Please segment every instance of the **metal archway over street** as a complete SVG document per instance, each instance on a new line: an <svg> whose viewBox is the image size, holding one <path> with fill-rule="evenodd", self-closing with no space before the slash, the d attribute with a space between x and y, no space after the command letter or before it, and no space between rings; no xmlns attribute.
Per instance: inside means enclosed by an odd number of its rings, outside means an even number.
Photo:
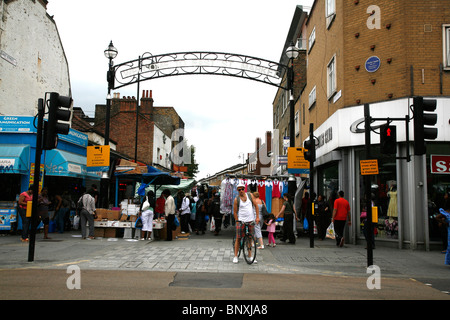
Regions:
<svg viewBox="0 0 450 320"><path fill-rule="evenodd" d="M157 55L146 53L136 59L113 66L114 79L108 79L114 81L111 85L111 89L116 89L142 81L172 76L187 75L218 75L236 77L257 81L288 90L288 84L284 77L285 74L288 70L288 66L267 60L243 55L227 53L213 52L181 52Z"/></svg>

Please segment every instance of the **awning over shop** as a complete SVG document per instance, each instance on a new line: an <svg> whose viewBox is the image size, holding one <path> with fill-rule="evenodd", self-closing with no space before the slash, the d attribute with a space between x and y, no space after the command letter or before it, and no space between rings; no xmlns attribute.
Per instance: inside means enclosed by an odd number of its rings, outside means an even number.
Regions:
<svg viewBox="0 0 450 320"><path fill-rule="evenodd" d="M0 146L0 173L25 174L29 174L30 152L30 146L28 145L4 144Z"/></svg>
<svg viewBox="0 0 450 320"><path fill-rule="evenodd" d="M116 197L115 204L117 207L118 197L118 184L120 179L127 180L132 180L140 183L140 187L142 195L145 194L145 189L151 185L160 187L166 185L180 185L181 178L173 176L166 172L163 172L151 166L147 166L148 168L148 172L139 174L128 174L125 172L115 172L116 180Z"/></svg>
<svg viewBox="0 0 450 320"><path fill-rule="evenodd" d="M88 178L94 180L99 180L102 178L100 176L93 173L87 172L86 165L86 157L69 152L55 149L46 151L45 162L45 171L46 175L51 176L60 176L80 178Z"/></svg>

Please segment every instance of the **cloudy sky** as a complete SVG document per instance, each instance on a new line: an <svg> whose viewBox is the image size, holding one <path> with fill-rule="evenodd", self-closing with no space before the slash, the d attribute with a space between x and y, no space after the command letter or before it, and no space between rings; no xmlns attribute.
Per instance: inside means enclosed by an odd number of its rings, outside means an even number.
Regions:
<svg viewBox="0 0 450 320"><path fill-rule="evenodd" d="M74 106L82 108L86 114L93 116L96 104L104 104L107 92L106 73L109 64L103 53L112 40L119 53L115 60L116 64L135 59L147 52L155 55L176 52L199 51L227 52L251 56L279 62L296 5L303 5L305 10L310 8L314 0L239 0L216 1L212 0L174 0L168 1L144 0L81 0L77 1L49 0L48 13L54 16L69 64ZM139 90L152 90L155 106L173 106L185 123L185 134L189 144L196 146L196 161L199 165L198 179L214 174L228 167L243 162L239 155L255 152L255 138L260 137L264 140L265 131L272 131L272 104L277 88L259 82L231 77L194 75L190 76L163 78L142 82ZM137 96L137 85L132 85L116 90L122 96Z"/></svg>

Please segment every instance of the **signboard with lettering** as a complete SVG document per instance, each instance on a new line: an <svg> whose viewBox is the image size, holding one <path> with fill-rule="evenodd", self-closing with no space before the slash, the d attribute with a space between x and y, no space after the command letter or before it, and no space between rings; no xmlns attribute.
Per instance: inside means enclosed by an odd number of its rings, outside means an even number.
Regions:
<svg viewBox="0 0 450 320"><path fill-rule="evenodd" d="M379 172L378 167L378 163L377 159L372 159L368 160L360 160L361 175L377 175Z"/></svg>
<svg viewBox="0 0 450 320"><path fill-rule="evenodd" d="M305 160L304 155L305 148L290 147L288 149L288 173L294 173L300 174L305 173L309 173L310 164L309 161Z"/></svg>
<svg viewBox="0 0 450 320"><path fill-rule="evenodd" d="M450 174L450 155L431 155L430 158L431 173L434 174Z"/></svg>
<svg viewBox="0 0 450 320"><path fill-rule="evenodd" d="M109 167L110 163L110 146L102 145L98 146L88 146L87 149L87 167Z"/></svg>
<svg viewBox="0 0 450 320"><path fill-rule="evenodd" d="M374 72L378 70L380 66L381 62L379 58L376 56L372 56L368 58L365 63L365 67L366 71L370 72Z"/></svg>

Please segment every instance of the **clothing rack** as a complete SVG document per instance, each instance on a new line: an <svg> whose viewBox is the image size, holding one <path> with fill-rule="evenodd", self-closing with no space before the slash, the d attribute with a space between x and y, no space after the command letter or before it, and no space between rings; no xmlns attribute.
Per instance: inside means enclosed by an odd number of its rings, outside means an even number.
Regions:
<svg viewBox="0 0 450 320"><path fill-rule="evenodd" d="M276 175L272 176L262 175L255 175L235 174L228 174L227 173L226 178L242 178L249 179L262 180L277 179L281 181L283 180L288 181L286 180L290 177L287 175Z"/></svg>

